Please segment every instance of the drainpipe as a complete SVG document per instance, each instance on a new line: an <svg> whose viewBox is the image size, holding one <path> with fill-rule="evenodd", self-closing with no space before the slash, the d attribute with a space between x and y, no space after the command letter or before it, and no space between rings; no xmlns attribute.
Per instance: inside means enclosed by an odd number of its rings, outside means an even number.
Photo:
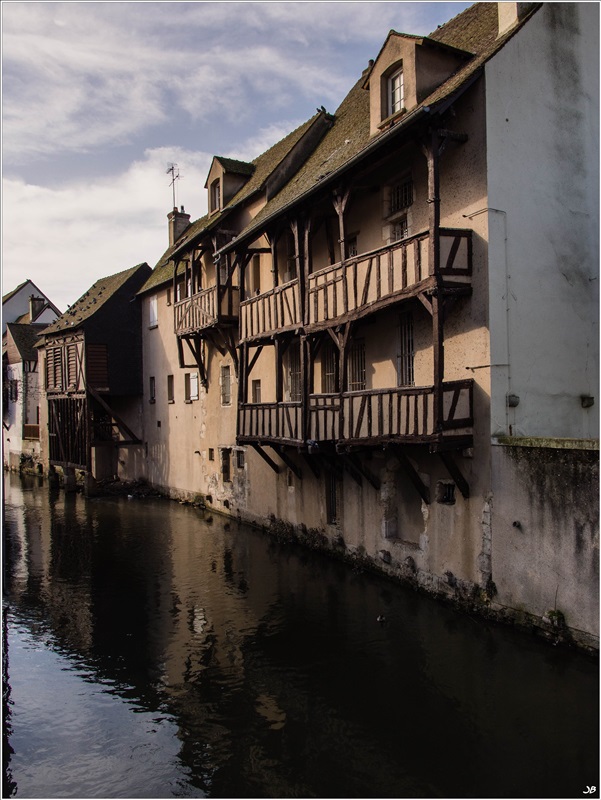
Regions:
<svg viewBox="0 0 601 800"><path fill-rule="evenodd" d="M434 421L434 431L438 433L442 432L444 413L442 384L444 376L444 356L443 303L440 268L440 138L437 129L432 129L430 142L426 149L428 169L429 238L429 275L434 276L436 285L432 298L433 350Z"/></svg>

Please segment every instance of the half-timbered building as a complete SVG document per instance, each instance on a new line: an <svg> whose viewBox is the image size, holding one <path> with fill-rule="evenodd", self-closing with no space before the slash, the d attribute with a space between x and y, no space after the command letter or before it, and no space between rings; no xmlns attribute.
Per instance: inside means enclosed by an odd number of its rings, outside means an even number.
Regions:
<svg viewBox="0 0 601 800"><path fill-rule="evenodd" d="M2 298L3 339L2 344L3 417L3 466L12 469L42 470L40 459L40 408L42 388L39 380L37 343L39 334L61 314L59 310L29 278Z"/></svg>
<svg viewBox="0 0 601 800"><path fill-rule="evenodd" d="M143 474L174 497L202 497L208 507L357 556L435 593L485 603L505 615L557 625L559 608L572 635L598 642L598 416L594 410L598 371L598 303L591 286L598 278L598 9L588 4L477 3L427 37L392 32L333 115L322 111L253 164L216 156L207 177L208 215L192 224L182 210L169 214L170 246L142 290L145 377Z"/></svg>
<svg viewBox="0 0 601 800"><path fill-rule="evenodd" d="M142 445L138 403L142 390L142 362L140 310L135 295L152 270L145 263L116 274L100 279L55 322L43 331L43 370L46 399L45 410L46 452L49 464L61 467L68 478L73 478L75 469L83 471L90 482L119 474L118 462L122 448Z"/></svg>

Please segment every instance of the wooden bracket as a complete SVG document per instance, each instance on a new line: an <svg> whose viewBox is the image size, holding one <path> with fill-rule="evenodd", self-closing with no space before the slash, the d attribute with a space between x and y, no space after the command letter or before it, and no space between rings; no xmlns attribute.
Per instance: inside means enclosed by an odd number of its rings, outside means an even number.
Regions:
<svg viewBox="0 0 601 800"><path fill-rule="evenodd" d="M106 402L93 388L88 386L87 391L111 417L117 425L121 433L126 435L129 439L128 444L140 444L141 440L136 436L116 412L114 412Z"/></svg>
<svg viewBox="0 0 601 800"><path fill-rule="evenodd" d="M255 443L250 444L253 448L259 455L271 468L276 474L280 474L280 468L265 452L261 447L261 446Z"/></svg>
<svg viewBox="0 0 601 800"><path fill-rule="evenodd" d="M460 490L464 498L468 499L470 495L469 485L458 466L449 452L441 451L439 455L451 477Z"/></svg>
<svg viewBox="0 0 601 800"><path fill-rule="evenodd" d="M305 461L311 470L315 477L319 479L321 475L321 473L317 463L315 459L308 454L303 451L302 455Z"/></svg>
<svg viewBox="0 0 601 800"><path fill-rule="evenodd" d="M357 456L349 454L348 459L354 466L373 487L375 489L379 491L381 487L381 483L378 477L364 464L360 460Z"/></svg>
<svg viewBox="0 0 601 800"><path fill-rule="evenodd" d="M296 476L300 480L302 480L302 472L298 466L294 462L286 453L284 447L280 445L270 445L275 452L279 455L286 465Z"/></svg>
<svg viewBox="0 0 601 800"><path fill-rule="evenodd" d="M431 503L430 492L429 488L424 484L421 478L411 462L404 452L403 448L398 445L392 445L391 448L395 455L398 459L406 473L409 479L416 489L424 502L429 505Z"/></svg>

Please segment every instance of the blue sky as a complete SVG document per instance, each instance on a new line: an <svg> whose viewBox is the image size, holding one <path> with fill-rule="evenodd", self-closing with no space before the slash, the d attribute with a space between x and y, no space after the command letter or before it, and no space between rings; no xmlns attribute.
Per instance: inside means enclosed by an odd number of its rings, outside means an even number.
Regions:
<svg viewBox="0 0 601 800"><path fill-rule="evenodd" d="M95 280L146 260L153 267L167 245L167 214L173 206L167 166L176 161L180 171L177 200L195 219L206 213L205 180L213 154L252 160L323 106L332 113L371 59L375 58L389 30L425 35L472 4L445 2L69 2L59 3L6 2L2 3L2 134L3 152L2 251L3 295L28 277L62 309L75 301Z"/></svg>

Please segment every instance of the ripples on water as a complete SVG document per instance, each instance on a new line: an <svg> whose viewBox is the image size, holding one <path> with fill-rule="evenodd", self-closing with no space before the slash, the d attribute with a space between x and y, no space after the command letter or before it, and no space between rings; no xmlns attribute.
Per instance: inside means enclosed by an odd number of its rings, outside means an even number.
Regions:
<svg viewBox="0 0 601 800"><path fill-rule="evenodd" d="M45 485L6 476L5 620L8 631L10 773L19 797L577 797L598 781L597 664L591 660L455 613L413 592L291 546L278 545L260 532L163 500L94 499L51 493Z"/></svg>

